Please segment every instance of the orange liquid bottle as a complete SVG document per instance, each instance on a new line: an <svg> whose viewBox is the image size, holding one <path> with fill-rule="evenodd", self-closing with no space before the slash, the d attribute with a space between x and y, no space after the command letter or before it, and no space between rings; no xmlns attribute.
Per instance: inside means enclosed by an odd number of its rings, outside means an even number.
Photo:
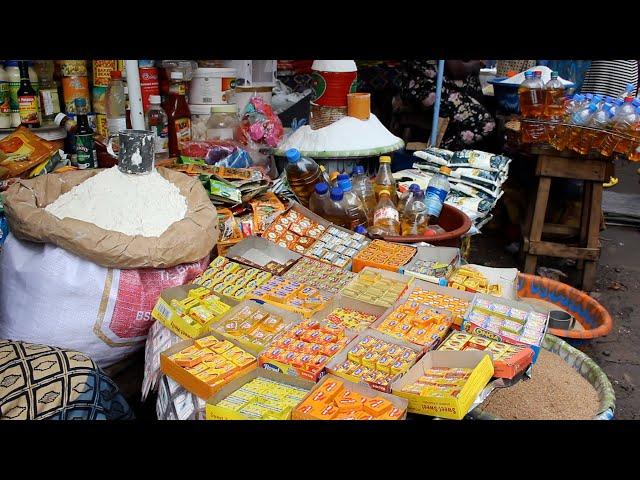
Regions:
<svg viewBox="0 0 640 480"><path fill-rule="evenodd" d="M551 75L551 79L544 85L544 113L543 115L545 119L554 122L561 122L564 110L564 87L558 77L558 72L552 70ZM556 125L551 125L546 127L545 138L546 136L546 141L551 142L556 136Z"/></svg>

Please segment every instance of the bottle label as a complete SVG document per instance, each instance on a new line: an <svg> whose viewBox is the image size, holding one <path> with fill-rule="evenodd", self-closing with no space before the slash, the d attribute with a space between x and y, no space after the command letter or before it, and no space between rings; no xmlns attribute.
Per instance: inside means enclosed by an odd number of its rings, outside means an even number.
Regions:
<svg viewBox="0 0 640 480"><path fill-rule="evenodd" d="M32 124L39 124L38 115L38 100L37 96L33 95L23 95L18 98L19 104L19 110L21 123L29 125Z"/></svg>
<svg viewBox="0 0 640 480"><path fill-rule="evenodd" d="M19 111L18 91L20 86L20 81L16 82L9 82L9 89L10 107L11 111L15 112Z"/></svg>
<svg viewBox="0 0 640 480"><path fill-rule="evenodd" d="M447 191L434 187L430 186L426 189L425 200L426 208L428 215L435 217L439 217L445 199L447 195Z"/></svg>
<svg viewBox="0 0 640 480"><path fill-rule="evenodd" d="M77 162L79 169L96 168L97 166L97 156L94 141L93 134L75 135L75 142Z"/></svg>
<svg viewBox="0 0 640 480"><path fill-rule="evenodd" d="M160 124L152 127L154 132L155 146L155 153L164 153L168 151L168 126Z"/></svg>
<svg viewBox="0 0 640 480"><path fill-rule="evenodd" d="M398 211L394 208L389 206L390 207L385 207L378 209L374 212L374 224L381 220L387 220L399 221L399 215Z"/></svg>
<svg viewBox="0 0 640 480"><path fill-rule="evenodd" d="M60 107L58 94L57 90L53 89L44 89L40 91L40 97L43 115L46 116L54 115L60 112Z"/></svg>
<svg viewBox="0 0 640 480"><path fill-rule="evenodd" d="M184 83L180 82L180 83L171 84L169 89L170 93L182 95L186 95L186 88Z"/></svg>
<svg viewBox="0 0 640 480"><path fill-rule="evenodd" d="M10 103L9 82L0 82L0 114L8 114L11 110Z"/></svg>
<svg viewBox="0 0 640 480"><path fill-rule="evenodd" d="M191 123L189 118L179 118L174 120L175 131L177 140L178 147L181 151L184 143L191 140Z"/></svg>

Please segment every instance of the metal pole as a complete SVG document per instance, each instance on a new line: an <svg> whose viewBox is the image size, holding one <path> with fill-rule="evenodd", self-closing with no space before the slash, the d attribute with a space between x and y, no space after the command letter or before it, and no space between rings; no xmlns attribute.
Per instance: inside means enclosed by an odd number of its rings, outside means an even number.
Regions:
<svg viewBox="0 0 640 480"><path fill-rule="evenodd" d="M440 106L441 100L441 95L443 79L444 65L444 60L438 60L437 75L436 87L435 100L433 114L432 127L430 141L430 146L434 146L437 140L439 117Z"/></svg>
<svg viewBox="0 0 640 480"><path fill-rule="evenodd" d="M138 64L138 60L126 60L125 62L127 74L127 82L129 98L131 122L132 128L138 130L145 130L144 114L143 109L139 73Z"/></svg>

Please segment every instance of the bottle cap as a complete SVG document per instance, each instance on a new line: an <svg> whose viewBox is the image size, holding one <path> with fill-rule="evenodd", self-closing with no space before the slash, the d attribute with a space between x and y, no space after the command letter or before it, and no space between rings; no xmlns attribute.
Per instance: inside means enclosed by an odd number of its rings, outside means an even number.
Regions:
<svg viewBox="0 0 640 480"><path fill-rule="evenodd" d="M379 159L379 163L391 163L391 157L389 156L381 156Z"/></svg>
<svg viewBox="0 0 640 480"><path fill-rule="evenodd" d="M319 195L323 195L326 194L329 188L328 184L324 182L322 182L315 185L315 190Z"/></svg>
<svg viewBox="0 0 640 480"><path fill-rule="evenodd" d="M590 105L589 103L588 110L591 112L595 112L598 108L596 104L592 103Z"/></svg>
<svg viewBox="0 0 640 480"><path fill-rule="evenodd" d="M599 103L602 99L603 98L599 95L594 95L592 100L593 100L594 103Z"/></svg>
<svg viewBox="0 0 640 480"><path fill-rule="evenodd" d="M343 198L343 191L340 187L335 187L331 189L330 196L331 200L338 201L342 200Z"/></svg>
<svg viewBox="0 0 640 480"><path fill-rule="evenodd" d="M636 98L632 101L632 105L636 107L640 106L640 99Z"/></svg>
<svg viewBox="0 0 640 480"><path fill-rule="evenodd" d="M558 78L558 72L556 71L552 71L551 74L551 78Z"/></svg>
<svg viewBox="0 0 640 480"><path fill-rule="evenodd" d="M59 126L61 126L62 123L65 118L67 118L67 115L64 113L59 113L55 116L54 121L54 123Z"/></svg>
<svg viewBox="0 0 640 480"><path fill-rule="evenodd" d="M338 178L338 182L337 183L339 188L340 188L345 192L351 191L352 189L352 184L349 178L344 179L340 179L340 175Z"/></svg>
<svg viewBox="0 0 640 480"><path fill-rule="evenodd" d="M77 98L73 100L75 101L74 102L76 109L83 108L86 106L86 102L87 103L85 98Z"/></svg>
<svg viewBox="0 0 640 480"><path fill-rule="evenodd" d="M451 170L449 167L445 166L441 166L439 170L439 172L444 174L448 176L451 174Z"/></svg>
<svg viewBox="0 0 640 480"><path fill-rule="evenodd" d="M633 83L629 83L628 85L627 83L626 91L629 92L633 92L635 89L635 85Z"/></svg>
<svg viewBox="0 0 640 480"><path fill-rule="evenodd" d="M211 113L236 113L238 112L238 108L237 104L221 104L217 105L213 105L211 108Z"/></svg>
<svg viewBox="0 0 640 480"><path fill-rule="evenodd" d="M364 173L364 167L360 165L356 165L354 168L352 173L355 175L362 174Z"/></svg>
<svg viewBox="0 0 640 480"><path fill-rule="evenodd" d="M337 178L340 172L334 171L329 176L331 182L334 182Z"/></svg>
<svg viewBox="0 0 640 480"><path fill-rule="evenodd" d="M355 229L355 233L360 233L358 234L366 235L367 231L365 227L361 225L357 225Z"/></svg>
<svg viewBox="0 0 640 480"><path fill-rule="evenodd" d="M588 92L585 96L585 98L589 100L590 101L592 100L593 96L593 94L589 93Z"/></svg>
<svg viewBox="0 0 640 480"><path fill-rule="evenodd" d="M181 71L172 71L170 75L170 79L174 79L181 80L184 78L183 72Z"/></svg>
<svg viewBox="0 0 640 480"><path fill-rule="evenodd" d="M149 102L150 104L159 105L161 104L161 96L159 95L150 95L149 98Z"/></svg>
<svg viewBox="0 0 640 480"><path fill-rule="evenodd" d="M634 98L630 96L628 96L624 98L624 102L627 103L633 102Z"/></svg>
<svg viewBox="0 0 640 480"><path fill-rule="evenodd" d="M421 190L419 185L414 183L409 186L409 191L413 192L417 192Z"/></svg>
<svg viewBox="0 0 640 480"><path fill-rule="evenodd" d="M348 180L349 178L348 174L344 173L340 173L337 177L338 182L339 181L344 180Z"/></svg>
<svg viewBox="0 0 640 480"><path fill-rule="evenodd" d="M110 72L110 78L113 79L121 79L122 77L122 72L119 70L115 70Z"/></svg>
<svg viewBox="0 0 640 480"><path fill-rule="evenodd" d="M390 194L389 190L385 189L384 189L379 192L379 195L385 194L390 196Z"/></svg>
<svg viewBox="0 0 640 480"><path fill-rule="evenodd" d="M323 171L323 173L326 172L326 167L323 165L319 165L319 167L322 173Z"/></svg>
<svg viewBox="0 0 640 480"><path fill-rule="evenodd" d="M584 101L585 97L584 95L577 93L579 94L575 94L573 98L577 101L580 102Z"/></svg>
<svg viewBox="0 0 640 480"><path fill-rule="evenodd" d="M636 114L639 115L640 115L640 107L639 105L636 109Z"/></svg>
<svg viewBox="0 0 640 480"><path fill-rule="evenodd" d="M295 163L299 160L301 156L299 151L297 149L293 148L288 150L284 153L287 159L290 163Z"/></svg>
<svg viewBox="0 0 640 480"><path fill-rule="evenodd" d="M526 71L525 74L525 78L530 78L534 76L534 72L532 71Z"/></svg>
<svg viewBox="0 0 640 480"><path fill-rule="evenodd" d="M536 77L540 77L542 76L542 72L538 70L534 71L534 76Z"/></svg>

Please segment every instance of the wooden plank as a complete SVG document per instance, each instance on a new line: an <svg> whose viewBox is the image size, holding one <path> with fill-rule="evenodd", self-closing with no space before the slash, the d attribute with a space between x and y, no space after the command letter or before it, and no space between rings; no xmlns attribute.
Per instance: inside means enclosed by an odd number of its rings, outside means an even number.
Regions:
<svg viewBox="0 0 640 480"><path fill-rule="evenodd" d="M535 175L560 178L579 179L597 181L605 181L606 163L600 160L584 159L576 157L574 158L565 158L540 154Z"/></svg>
<svg viewBox="0 0 640 480"><path fill-rule="evenodd" d="M570 235L574 236L581 232L579 227L578 227L561 224L545 223L543 226L543 233L558 235Z"/></svg>
<svg viewBox="0 0 640 480"><path fill-rule="evenodd" d="M552 242L547 242L530 240L529 245L529 253L533 255L538 255L556 257L560 257L576 259L595 260L599 257L600 249L596 247L583 247L569 246L564 244Z"/></svg>
<svg viewBox="0 0 640 480"><path fill-rule="evenodd" d="M589 218L589 222L587 234L587 248L597 247L599 244L599 236L602 213L601 209L602 201L602 195L603 187L601 183L593 183L592 188ZM582 282L582 288L587 291L591 291L595 284L597 268L597 261L585 261Z"/></svg>
<svg viewBox="0 0 640 480"><path fill-rule="evenodd" d="M542 231L544 223L551 182L551 178L547 177L540 177L536 196L533 216L530 229L529 230L529 237L531 241L537 241L541 239Z"/></svg>

